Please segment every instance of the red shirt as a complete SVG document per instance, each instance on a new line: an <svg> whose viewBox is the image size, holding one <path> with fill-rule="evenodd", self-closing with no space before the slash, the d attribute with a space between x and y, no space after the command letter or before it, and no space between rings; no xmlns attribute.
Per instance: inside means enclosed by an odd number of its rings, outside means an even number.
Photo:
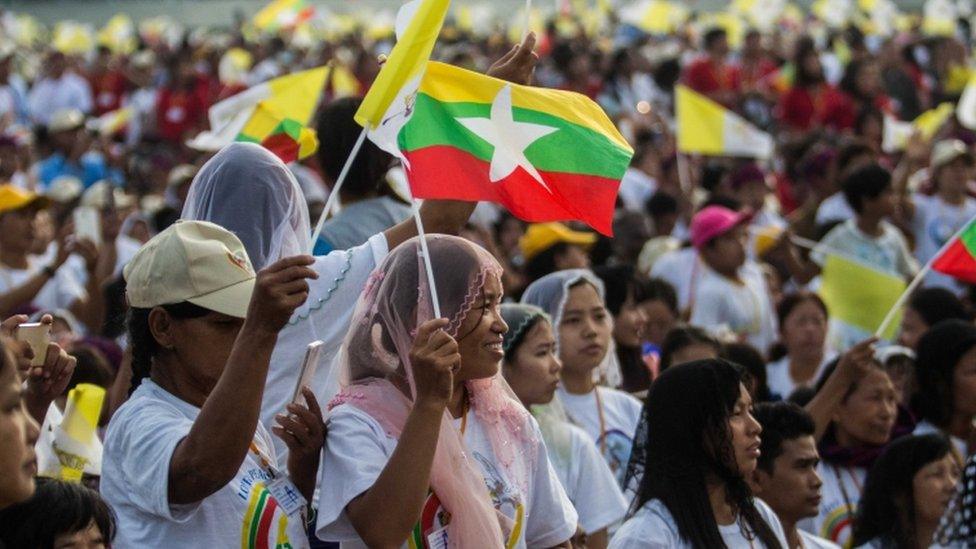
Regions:
<svg viewBox="0 0 976 549"><path fill-rule="evenodd" d="M781 99L777 109L779 118L784 123L791 129L803 131L808 130L816 126L825 126L840 131L852 128L855 121L855 115L852 103L847 96L832 86L824 84L811 88L792 86Z"/></svg>
<svg viewBox="0 0 976 549"><path fill-rule="evenodd" d="M160 91L157 103L157 128L161 139L172 142L178 143L184 140L187 132L197 128L205 115L205 109L198 93L194 91L176 90L169 88L164 88Z"/></svg>
<svg viewBox="0 0 976 549"><path fill-rule="evenodd" d="M770 76L778 70L777 65L768 58L764 57L755 62L743 63L739 68L741 84L744 88L756 90L766 90L770 88L772 83Z"/></svg>
<svg viewBox="0 0 976 549"><path fill-rule="evenodd" d="M110 70L97 75L93 75L90 79L90 83L94 100L94 106L93 115L98 116L119 109L126 91L126 80L120 71Z"/></svg>
<svg viewBox="0 0 976 549"><path fill-rule="evenodd" d="M685 72L684 81L691 89L705 95L710 96L719 92L739 92L742 86L739 68L733 65L725 64L717 67L710 57L704 56L691 63Z"/></svg>

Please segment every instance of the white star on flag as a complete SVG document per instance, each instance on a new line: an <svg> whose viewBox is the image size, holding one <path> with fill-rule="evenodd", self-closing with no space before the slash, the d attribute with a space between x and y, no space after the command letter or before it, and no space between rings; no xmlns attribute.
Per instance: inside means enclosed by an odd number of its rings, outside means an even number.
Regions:
<svg viewBox="0 0 976 549"><path fill-rule="evenodd" d="M549 192L551 191L535 168L525 156L525 149L537 140L558 130L558 128L538 124L513 121L511 85L505 85L498 93L491 104L490 118L455 118L458 122L494 147L490 165L489 178L492 183L503 180L515 171L516 167L521 167Z"/></svg>

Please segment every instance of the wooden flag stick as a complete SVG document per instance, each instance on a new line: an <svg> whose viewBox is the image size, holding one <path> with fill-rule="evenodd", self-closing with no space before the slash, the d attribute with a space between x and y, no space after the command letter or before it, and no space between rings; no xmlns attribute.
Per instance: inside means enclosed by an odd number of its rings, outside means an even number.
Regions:
<svg viewBox="0 0 976 549"><path fill-rule="evenodd" d="M348 157L335 183L332 188L324 208L318 220L312 236L308 253L312 254L314 250L316 243L322 231L324 223L334 206L338 200L341 188L356 157L367 135L367 129L363 128Z"/></svg>

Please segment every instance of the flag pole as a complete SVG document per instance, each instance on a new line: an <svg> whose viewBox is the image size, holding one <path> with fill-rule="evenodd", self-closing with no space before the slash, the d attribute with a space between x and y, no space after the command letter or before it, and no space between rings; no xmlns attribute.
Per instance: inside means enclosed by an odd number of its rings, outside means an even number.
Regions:
<svg viewBox="0 0 976 549"><path fill-rule="evenodd" d="M966 223L950 238L941 247L926 263L920 270L887 314L875 334L879 338L885 332L897 313L904 305L916 288L921 284L925 277L931 270L934 262L944 254L976 220L975 218Z"/></svg>
<svg viewBox="0 0 976 549"><path fill-rule="evenodd" d="M678 171L679 185L683 193L690 198L691 188L691 183L689 179L687 169L688 171L687 161L684 154L680 151L676 151L676 167Z"/></svg>
<svg viewBox="0 0 976 549"><path fill-rule="evenodd" d="M438 296L428 246L418 203L413 197L411 192L411 203L413 216L417 227L421 250L421 254L424 262L434 315L434 318L441 318L441 314Z"/></svg>
<svg viewBox="0 0 976 549"><path fill-rule="evenodd" d="M532 0L525 0L525 25L522 36L522 42L524 42L527 36L530 31L531 23L531 12Z"/></svg>
<svg viewBox="0 0 976 549"><path fill-rule="evenodd" d="M356 141L331 191L324 208L319 217L310 242L309 254L313 253L316 243L322 231L324 223L338 199L340 190L357 155L364 142L367 135L367 129L364 127Z"/></svg>

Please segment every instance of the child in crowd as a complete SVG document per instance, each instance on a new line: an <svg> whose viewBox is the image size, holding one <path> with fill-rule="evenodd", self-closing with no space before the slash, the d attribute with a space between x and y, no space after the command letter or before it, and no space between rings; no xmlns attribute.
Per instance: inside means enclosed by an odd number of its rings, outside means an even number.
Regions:
<svg viewBox="0 0 976 549"><path fill-rule="evenodd" d="M672 367L661 374L652 385L643 409L641 422L627 474L628 486L637 486L632 515L617 532L610 544L611 549L719 547L749 547L788 548L779 519L768 505L754 498L747 483L756 468L760 452L761 427L752 415L752 400L743 384L740 369L722 360L708 359Z"/></svg>
<svg viewBox="0 0 976 549"><path fill-rule="evenodd" d="M557 395L570 421L579 426L591 436L620 482L630 455L633 436L639 419L640 402L629 394L609 387L597 385L598 368L604 361L609 350L613 329L612 319L604 304L604 286L602 281L587 270L576 269L555 272L532 283L523 294L522 303L538 306L550 315L556 332L559 356L563 366Z"/></svg>
<svg viewBox="0 0 976 549"><path fill-rule="evenodd" d="M589 436L583 430L567 421L560 405L553 401L562 366L557 355L555 338L549 317L540 309L534 306L519 304L502 304L501 309L502 315L509 329L504 338L505 356L502 370L506 380L524 406L532 411L538 420L549 458L563 487L578 513L580 525L585 536L585 546L592 548L605 548L608 542L608 528L622 520L626 512L627 504L607 463L603 460Z"/></svg>
<svg viewBox="0 0 976 549"><path fill-rule="evenodd" d="M29 548L40 549L104 549L112 547L116 531L116 520L113 511L97 492L79 484L47 478L39 478L36 483L36 491L30 499L0 511L0 544L11 549Z"/></svg>
<svg viewBox="0 0 976 549"><path fill-rule="evenodd" d="M738 338L764 351L769 349L776 337L776 324L771 297L762 271L756 263L747 260L746 251L748 215L736 212L720 206L709 206L698 212L692 220L691 229L692 243L700 255L705 267L703 276L692 297L690 322L714 332L729 330Z"/></svg>

